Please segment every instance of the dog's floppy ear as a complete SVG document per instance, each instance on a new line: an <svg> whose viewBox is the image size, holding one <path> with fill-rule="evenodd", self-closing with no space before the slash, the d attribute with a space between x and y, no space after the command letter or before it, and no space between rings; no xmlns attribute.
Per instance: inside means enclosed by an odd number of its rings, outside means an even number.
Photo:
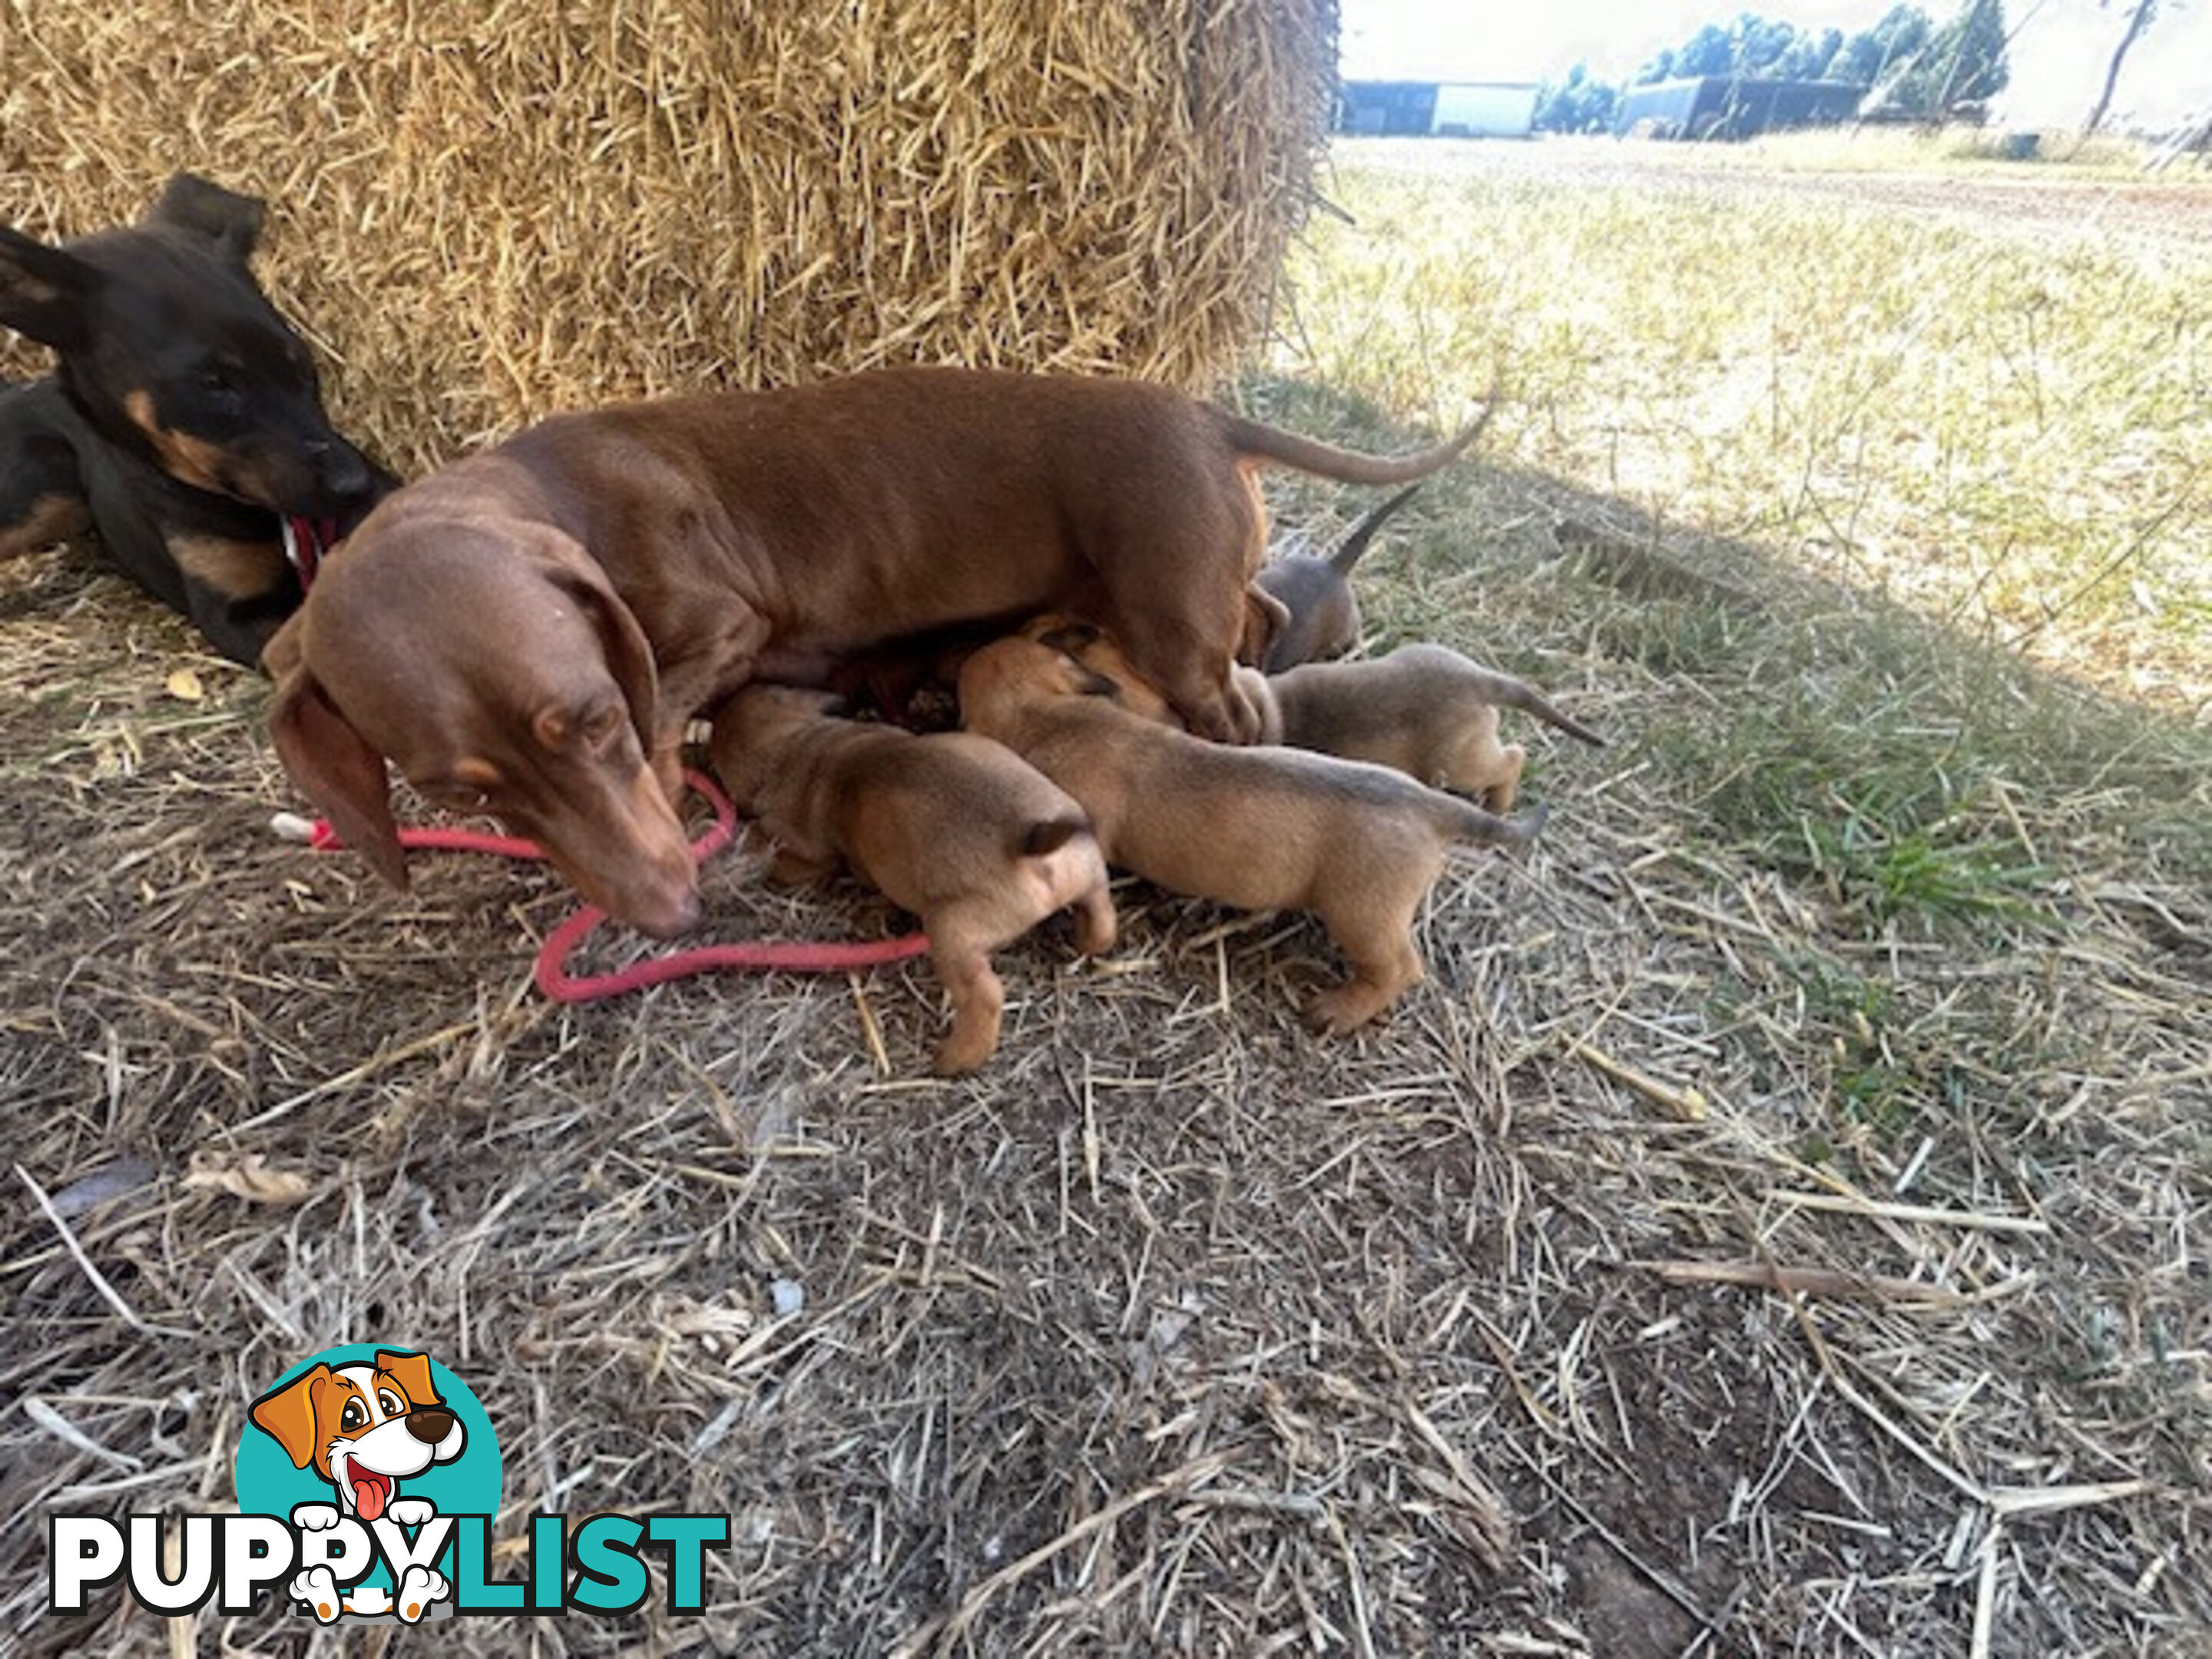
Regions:
<svg viewBox="0 0 2212 1659"><path fill-rule="evenodd" d="M313 1401L313 1389L333 1375L327 1364L319 1363L299 1377L256 1401L251 1409L251 1420L278 1442L296 1468L307 1468L319 1449Z"/></svg>
<svg viewBox="0 0 2212 1659"><path fill-rule="evenodd" d="M1291 625L1291 611L1281 600L1256 584L1249 584L1245 592L1243 623L1236 654L1237 663L1257 667L1266 663L1276 642Z"/></svg>
<svg viewBox="0 0 2212 1659"><path fill-rule="evenodd" d="M171 225L203 235L234 262L244 264L255 248L265 216L265 206L259 199L238 194L191 173L179 173L171 179L161 198L146 216L146 222Z"/></svg>
<svg viewBox="0 0 2212 1659"><path fill-rule="evenodd" d="M70 350L86 343L86 304L103 280L95 267L65 250L48 246L8 227L0 226L0 324L57 349Z"/></svg>
<svg viewBox="0 0 2212 1659"><path fill-rule="evenodd" d="M1053 627L1034 635L1036 642L1052 649L1072 654L1102 638L1103 630L1094 624L1084 622L1070 621Z"/></svg>
<svg viewBox="0 0 2212 1659"><path fill-rule="evenodd" d="M259 662L262 672L272 680L281 683L304 667L304 614L297 611L280 626L264 646Z"/></svg>
<svg viewBox="0 0 2212 1659"><path fill-rule="evenodd" d="M1062 659L1072 671L1072 678L1079 695L1102 697L1118 702L1122 699L1124 689L1119 682L1091 669L1074 658L1063 655Z"/></svg>
<svg viewBox="0 0 2212 1659"><path fill-rule="evenodd" d="M562 562L553 568L553 580L584 605L595 622L610 671L623 691L634 726L648 755L652 752L659 714L657 672L651 645L636 617L592 562Z"/></svg>
<svg viewBox="0 0 2212 1659"><path fill-rule="evenodd" d="M392 1376L400 1382L404 1393L413 1406L429 1406L441 1404L431 1374L429 1359L426 1353L379 1350L375 1356L376 1370Z"/></svg>
<svg viewBox="0 0 2212 1659"><path fill-rule="evenodd" d="M405 860L391 811L385 760L343 717L307 669L294 667L281 682L270 713L270 728L280 757L294 784L329 815L344 846L362 854L382 878L402 890L409 884Z"/></svg>

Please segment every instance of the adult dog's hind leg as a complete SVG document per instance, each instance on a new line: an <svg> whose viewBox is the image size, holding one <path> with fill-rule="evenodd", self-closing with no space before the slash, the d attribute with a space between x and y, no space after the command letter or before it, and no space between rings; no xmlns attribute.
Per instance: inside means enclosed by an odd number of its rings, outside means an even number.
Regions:
<svg viewBox="0 0 2212 1659"><path fill-rule="evenodd" d="M1182 496L1164 480L1154 495L1154 509L1117 527L1115 556L1101 562L1115 614L1112 629L1133 665L1159 690L1200 736L1246 744L1258 738L1258 713L1244 697L1231 691L1231 671L1248 634L1249 578L1264 550L1264 520L1246 480L1224 486L1218 481Z"/></svg>

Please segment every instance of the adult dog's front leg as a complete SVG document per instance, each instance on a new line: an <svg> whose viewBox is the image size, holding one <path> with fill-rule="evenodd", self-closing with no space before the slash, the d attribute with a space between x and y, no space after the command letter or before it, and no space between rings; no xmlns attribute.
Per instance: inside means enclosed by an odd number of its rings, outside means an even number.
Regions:
<svg viewBox="0 0 2212 1659"><path fill-rule="evenodd" d="M647 758L656 778L672 803L679 804L684 793L683 754L686 732L693 718L712 715L716 706L750 679L769 637L769 623L748 605L739 604L714 638L665 648L656 665L658 674L657 720Z"/></svg>

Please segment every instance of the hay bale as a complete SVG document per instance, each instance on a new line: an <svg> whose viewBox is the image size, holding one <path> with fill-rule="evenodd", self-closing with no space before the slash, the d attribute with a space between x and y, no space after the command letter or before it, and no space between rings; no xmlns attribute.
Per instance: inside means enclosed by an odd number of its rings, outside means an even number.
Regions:
<svg viewBox="0 0 2212 1659"><path fill-rule="evenodd" d="M1264 322L1280 256L1303 212L1334 72L1335 0L1109 0L1060 7L1024 0L799 0L741 7L720 0L330 0L286 9L234 0L121 0L115 5L0 6L0 218L45 234L78 234L134 216L179 167L272 200L260 270L273 295L328 349L331 402L343 422L408 471L551 411L641 393L788 382L866 366L918 360L1130 373L1202 388L1225 373ZM42 355L10 349L0 368L39 368Z"/></svg>

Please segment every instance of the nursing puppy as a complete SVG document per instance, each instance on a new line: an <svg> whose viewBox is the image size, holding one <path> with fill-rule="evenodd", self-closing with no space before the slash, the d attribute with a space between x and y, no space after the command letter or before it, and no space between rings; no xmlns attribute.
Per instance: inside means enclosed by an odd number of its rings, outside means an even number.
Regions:
<svg viewBox="0 0 2212 1659"><path fill-rule="evenodd" d="M757 683L738 692L716 712L710 744L711 762L736 803L759 821L778 846L775 872L784 880L825 875L842 862L924 924L936 969L952 1003L953 1026L935 1055L934 1072L948 1076L977 1068L996 1050L1005 996L988 957L1054 912L1073 907L1077 949L1089 955L1112 946L1116 924L1102 854L1079 805L1002 745L963 732L915 735L890 726L836 717L835 695Z"/></svg>
<svg viewBox="0 0 2212 1659"><path fill-rule="evenodd" d="M1423 643L1403 647L1381 659L1350 663L1315 663L1266 677L1240 669L1237 680L1247 701L1261 712L1261 740L1389 766L1431 787L1470 797L1492 812L1505 813L1513 805L1527 754L1522 745L1499 741L1499 708L1517 708L1584 743L1603 747L1604 738L1561 711L1534 687L1440 646Z"/></svg>
<svg viewBox="0 0 2212 1659"><path fill-rule="evenodd" d="M1210 743L1123 704L1129 688L1041 641L1014 637L971 655L960 673L959 696L964 726L1009 745L1084 805L1107 860L1173 890L1254 909L1297 908L1316 913L1351 963L1351 978L1312 997L1303 1013L1313 1030L1340 1035L1371 1020L1425 974L1411 931L1416 910L1458 842L1526 843L1540 831L1541 817L1505 820L1382 768L1281 748L1241 748Z"/></svg>
<svg viewBox="0 0 2212 1659"><path fill-rule="evenodd" d="M1292 551L1278 554L1259 568L1254 585L1281 604L1288 616L1260 653L1243 653L1242 659L1273 674L1306 662L1330 660L1346 655L1358 643L1362 624L1360 608L1351 585L1351 572L1380 527L1419 491L1413 484L1393 495L1366 514L1326 556Z"/></svg>

